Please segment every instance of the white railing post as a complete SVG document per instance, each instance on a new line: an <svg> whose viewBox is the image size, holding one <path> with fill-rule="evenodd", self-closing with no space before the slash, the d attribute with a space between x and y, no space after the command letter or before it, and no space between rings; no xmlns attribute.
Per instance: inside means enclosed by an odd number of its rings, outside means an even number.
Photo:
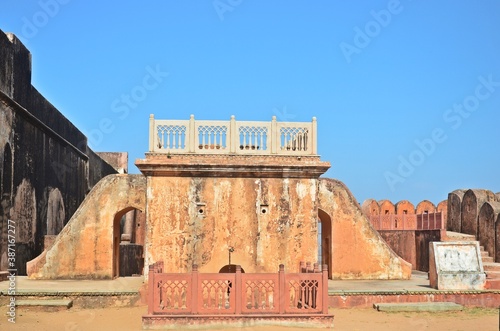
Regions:
<svg viewBox="0 0 500 331"><path fill-rule="evenodd" d="M269 137L271 140L271 154L277 154L278 148L279 139L280 139L278 130L277 125L276 116L272 116L271 127L271 131Z"/></svg>
<svg viewBox="0 0 500 331"><path fill-rule="evenodd" d="M230 141L226 141L226 146L229 145L229 147L230 153L236 153L237 149L237 145L239 144L239 135L237 131L237 127L235 117L234 115L231 115L229 131L229 134L226 135L226 139Z"/></svg>
<svg viewBox="0 0 500 331"><path fill-rule="evenodd" d="M157 137L157 131L155 125L154 114L150 114L149 123L149 152L153 152L155 148L155 131Z"/></svg>
<svg viewBox="0 0 500 331"><path fill-rule="evenodd" d="M312 131L311 137L312 151L311 155L317 155L317 121L316 117L313 117L312 120L312 127L311 131Z"/></svg>
<svg viewBox="0 0 500 331"><path fill-rule="evenodd" d="M195 119L193 113L192 115L191 113L188 127L188 131L186 136L187 140L188 148L189 153L195 153L196 151L196 132Z"/></svg>

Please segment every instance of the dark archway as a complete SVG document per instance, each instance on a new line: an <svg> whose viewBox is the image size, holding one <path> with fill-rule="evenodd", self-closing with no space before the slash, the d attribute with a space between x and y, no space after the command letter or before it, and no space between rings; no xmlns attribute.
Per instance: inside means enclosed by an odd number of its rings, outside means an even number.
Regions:
<svg viewBox="0 0 500 331"><path fill-rule="evenodd" d="M319 262L328 266L328 277L332 280L332 224L331 217L327 213L320 209L318 209L318 231L322 234L318 236L318 252L321 259Z"/></svg>
<svg viewBox="0 0 500 331"><path fill-rule="evenodd" d="M144 265L143 247L144 241L144 222L145 218L143 212L133 207L128 207L116 213L113 222L113 278L120 277L139 275L143 273Z"/></svg>
<svg viewBox="0 0 500 331"><path fill-rule="evenodd" d="M219 273L236 273L236 265L232 264L227 264L229 265L226 265L219 270ZM241 269L241 273L245 273L244 269L242 267Z"/></svg>

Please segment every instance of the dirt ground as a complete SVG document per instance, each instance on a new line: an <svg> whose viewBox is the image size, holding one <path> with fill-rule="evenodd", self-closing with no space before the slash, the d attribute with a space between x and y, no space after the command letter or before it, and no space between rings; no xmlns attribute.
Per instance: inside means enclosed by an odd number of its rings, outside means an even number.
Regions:
<svg viewBox="0 0 500 331"><path fill-rule="evenodd" d="M393 313L379 312L373 309L334 309L330 311L336 316L334 330L381 331L395 330L400 331L425 331L438 330L488 331L499 330L499 313L497 309L469 309L459 312L443 313ZM72 308L68 310L56 312L43 312L18 309L15 324L8 322L7 307L3 306L0 310L0 330L19 330L56 331L61 330L65 331L128 330L141 330L141 317L146 311L146 306L125 308L87 309ZM302 330L319 330L315 329L280 327L272 326L266 327L245 328L241 330L254 331L279 331Z"/></svg>

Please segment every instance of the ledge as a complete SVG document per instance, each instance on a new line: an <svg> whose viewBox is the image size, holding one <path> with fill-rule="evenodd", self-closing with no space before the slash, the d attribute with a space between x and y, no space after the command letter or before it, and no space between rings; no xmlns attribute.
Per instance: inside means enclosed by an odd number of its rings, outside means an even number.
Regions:
<svg viewBox="0 0 500 331"><path fill-rule="evenodd" d="M147 153L145 159L140 159L136 160L135 164L145 176L192 177L237 177L260 178L317 178L326 172L331 166L329 162L321 161L319 156L294 156L272 155L223 155L175 154L169 155L163 154Z"/></svg>

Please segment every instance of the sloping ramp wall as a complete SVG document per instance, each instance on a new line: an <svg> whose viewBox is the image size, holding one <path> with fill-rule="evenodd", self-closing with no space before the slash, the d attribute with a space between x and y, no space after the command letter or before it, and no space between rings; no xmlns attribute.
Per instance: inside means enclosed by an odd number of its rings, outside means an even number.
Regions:
<svg viewBox="0 0 500 331"><path fill-rule="evenodd" d="M385 242L378 233L370 224L367 218L363 213L359 204L346 186L341 181L325 178L320 178L319 203L319 208L331 217L331 226L332 249L331 260L332 275L334 279L409 279L411 275L411 264L400 258Z"/></svg>
<svg viewBox="0 0 500 331"><path fill-rule="evenodd" d="M109 175L102 179L90 192L68 223L58 235L53 245L37 257L27 263L27 269L28 277L32 279L113 279L113 241L114 231L120 224L113 224L116 217L134 208L145 212L146 178L142 175Z"/></svg>

